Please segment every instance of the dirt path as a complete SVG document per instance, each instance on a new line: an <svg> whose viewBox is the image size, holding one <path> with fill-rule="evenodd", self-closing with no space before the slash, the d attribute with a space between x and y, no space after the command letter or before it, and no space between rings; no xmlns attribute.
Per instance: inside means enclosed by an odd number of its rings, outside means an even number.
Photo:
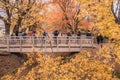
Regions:
<svg viewBox="0 0 120 80"><path fill-rule="evenodd" d="M15 72L18 67L20 67L21 64L22 66L22 60L21 62L22 59L16 55L12 54L8 55L0 55L0 77L7 73L8 72L16 73Z"/></svg>

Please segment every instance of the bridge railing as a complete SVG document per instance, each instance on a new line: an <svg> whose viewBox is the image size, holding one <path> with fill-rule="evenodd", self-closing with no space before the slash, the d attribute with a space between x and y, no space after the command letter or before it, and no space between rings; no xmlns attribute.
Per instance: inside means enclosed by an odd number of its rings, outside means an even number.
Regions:
<svg viewBox="0 0 120 80"><path fill-rule="evenodd" d="M50 44L50 43L54 44L58 43L59 44L69 44L67 43L74 44L79 44L82 40L82 44L83 43L90 41L89 42L92 40L93 42L94 37L85 37L87 38L78 37L74 36L74 37L69 36L71 37L64 36L63 38L63 36L57 37L41 37L27 36L22 37L24 36L10 36L8 37L0 38L0 44L8 45L8 41L10 45L18 45L23 44L24 46L24 44L28 45L31 44L29 45L34 44L45 44L43 43Z"/></svg>
<svg viewBox="0 0 120 80"><path fill-rule="evenodd" d="M47 37L47 36L45 37L41 36L43 37L28 36L6 36L8 37L0 38L0 47L6 47L9 52L10 48L16 48L16 47L21 49L23 47L41 47L45 48L50 47L58 47L56 48L63 47L69 47L67 48L76 47L85 47L83 46L89 47L93 47L94 41L94 37L90 36L92 37L83 37L79 36L81 37L73 36L69 36L71 37L66 36L62 36L54 37L53 36Z"/></svg>

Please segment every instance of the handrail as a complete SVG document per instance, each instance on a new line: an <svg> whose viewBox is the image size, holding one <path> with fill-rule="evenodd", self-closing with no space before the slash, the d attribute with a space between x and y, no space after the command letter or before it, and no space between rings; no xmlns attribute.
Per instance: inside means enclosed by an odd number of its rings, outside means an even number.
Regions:
<svg viewBox="0 0 120 80"><path fill-rule="evenodd" d="M2 39L0 39L0 41L5 41L9 39L9 41L22 41L23 42L27 40L29 41L31 40L32 41L31 43L33 44L37 43L35 41L38 41L38 40L41 41L42 40L42 42L41 43L44 43L44 40L46 42L47 41L47 42L50 41L51 39L52 41L55 42L55 41L59 43L60 40L61 42L63 41L66 40L66 43L68 41L68 42L71 42L71 41L73 42L78 40L93 40L94 39L94 37L87 37L87 38L82 38L82 37L71 37L72 36L68 37L66 36L66 37L61 36L61 37L57 37L55 38L55 37L50 37L50 38L49 37L34 37L34 36L24 36L23 38L22 36L9 36L10 37L2 38ZM53 41L54 40L54 41ZM92 41L93 42L93 41Z"/></svg>
<svg viewBox="0 0 120 80"><path fill-rule="evenodd" d="M68 47L68 48L70 52L72 48L77 47L82 48L83 44L85 46L89 46L93 47L94 39L94 37L93 36L89 37L84 38L86 37L71 36L67 37L69 36L51 36L49 37L45 36L47 37L42 36L38 37L32 36L6 36L8 37L0 38L0 47L4 45L5 46L6 46L8 52L10 52L11 47L12 48L17 48L15 47L19 48L20 51L24 50L22 48L26 46L27 47L38 47L42 48L41 47L45 48L45 50L50 47L58 49L56 50L59 51L59 49L62 45L63 48L63 46ZM52 45L49 44L51 43Z"/></svg>

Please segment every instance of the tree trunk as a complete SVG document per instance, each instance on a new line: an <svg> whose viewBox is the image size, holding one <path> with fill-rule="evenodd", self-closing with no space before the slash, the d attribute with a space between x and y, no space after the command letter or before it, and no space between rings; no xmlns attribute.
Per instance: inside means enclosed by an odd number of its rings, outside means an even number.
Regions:
<svg viewBox="0 0 120 80"><path fill-rule="evenodd" d="M115 18L116 23L120 24L120 1L118 0L117 1L116 5L114 1L112 5L111 4L111 9L113 14ZM115 7L116 7L116 8L115 9Z"/></svg>
<svg viewBox="0 0 120 80"><path fill-rule="evenodd" d="M17 23L14 28L13 30L14 34L17 30L19 33L19 29L21 26L22 22L22 18L20 16L17 21Z"/></svg>
<svg viewBox="0 0 120 80"><path fill-rule="evenodd" d="M10 35L10 25L12 24L6 23L5 24L5 35Z"/></svg>
<svg viewBox="0 0 120 80"><path fill-rule="evenodd" d="M19 33L19 27L20 26L16 25L13 30L13 33L16 33L17 30Z"/></svg>

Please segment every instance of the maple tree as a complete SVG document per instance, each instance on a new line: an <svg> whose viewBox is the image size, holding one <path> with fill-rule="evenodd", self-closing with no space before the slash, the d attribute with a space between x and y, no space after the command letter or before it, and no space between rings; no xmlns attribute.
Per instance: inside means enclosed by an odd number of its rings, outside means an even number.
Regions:
<svg viewBox="0 0 120 80"><path fill-rule="evenodd" d="M79 25L79 23L83 18L84 17L80 18L77 16L80 15L81 10L80 9L80 4L76 2L73 0L53 0L53 3L58 5L62 14L61 19L62 17L61 21L61 25L67 29L74 33L76 33Z"/></svg>

